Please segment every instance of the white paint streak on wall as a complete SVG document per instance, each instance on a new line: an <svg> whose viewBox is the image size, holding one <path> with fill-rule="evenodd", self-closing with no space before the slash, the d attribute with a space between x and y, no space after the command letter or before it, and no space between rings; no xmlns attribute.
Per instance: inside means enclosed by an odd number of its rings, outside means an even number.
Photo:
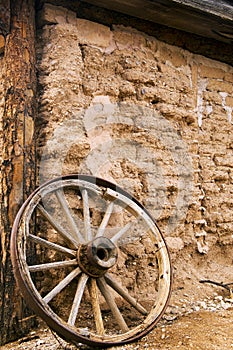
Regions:
<svg viewBox="0 0 233 350"><path fill-rule="evenodd" d="M231 124L232 120L232 114L233 108L229 106L226 105L226 98L228 95L228 93L224 92L220 92L219 94L221 95L222 99L222 105L224 109L227 113L228 120Z"/></svg>
<svg viewBox="0 0 233 350"><path fill-rule="evenodd" d="M203 93L206 89L208 81L207 79L203 79L199 78L198 80L197 87L197 108L196 108L198 120L198 126L201 127L202 125L203 114L204 112L205 107L203 104Z"/></svg>
<svg viewBox="0 0 233 350"><path fill-rule="evenodd" d="M206 111L207 115L209 115L213 112L213 108L212 105L208 104L206 106Z"/></svg>

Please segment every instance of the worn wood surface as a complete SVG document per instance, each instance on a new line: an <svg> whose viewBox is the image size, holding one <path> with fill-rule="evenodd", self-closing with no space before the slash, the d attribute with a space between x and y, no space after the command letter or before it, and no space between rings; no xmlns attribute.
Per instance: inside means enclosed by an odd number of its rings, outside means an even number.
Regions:
<svg viewBox="0 0 233 350"><path fill-rule="evenodd" d="M4 34L2 35L5 36L9 33L10 29L10 0L0 0L0 34Z"/></svg>
<svg viewBox="0 0 233 350"><path fill-rule="evenodd" d="M1 229L0 254L0 345L4 343L22 336L31 326L33 319L26 309L18 291L15 285L10 258L10 237L12 225L18 210L23 201L32 190L35 184L34 120L36 115L36 91L35 52L34 43L35 41L34 0L11 0L11 29L10 34L6 36L6 43L4 57L4 76L5 80L4 91L4 111L2 119L3 127L3 148L1 170Z"/></svg>
<svg viewBox="0 0 233 350"><path fill-rule="evenodd" d="M91 4L130 15L136 17L147 20L181 30L226 42L231 42L233 39L233 4L228 1L202 0L126 0L84 0Z"/></svg>
<svg viewBox="0 0 233 350"><path fill-rule="evenodd" d="M4 51L5 45L5 39L10 30L10 0L0 0L0 53L1 55Z"/></svg>

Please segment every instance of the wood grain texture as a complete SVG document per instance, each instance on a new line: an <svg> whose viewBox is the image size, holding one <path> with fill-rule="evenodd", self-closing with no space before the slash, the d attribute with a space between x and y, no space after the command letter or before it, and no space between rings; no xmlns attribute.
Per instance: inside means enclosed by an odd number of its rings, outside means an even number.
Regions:
<svg viewBox="0 0 233 350"><path fill-rule="evenodd" d="M0 344L4 344L25 334L33 323L33 318L28 317L32 314L26 308L15 285L10 257L10 242L11 228L17 212L23 201L32 190L35 185L35 160L34 137L34 122L36 114L36 100L35 43L35 25L34 0L12 0L10 16L11 20L11 31L6 37L6 43L4 55L4 110L2 118L3 130L3 143L1 171L1 229L0 252L0 330Z"/></svg>
<svg viewBox="0 0 233 350"><path fill-rule="evenodd" d="M230 42L232 38L229 38L229 33L233 34L233 6L230 2L224 1L219 1L207 0L203 1L197 0L193 1L189 0L136 0L131 0L127 1L123 0L112 1L102 0L87 0L88 3L133 16L156 23L192 33L226 42Z"/></svg>

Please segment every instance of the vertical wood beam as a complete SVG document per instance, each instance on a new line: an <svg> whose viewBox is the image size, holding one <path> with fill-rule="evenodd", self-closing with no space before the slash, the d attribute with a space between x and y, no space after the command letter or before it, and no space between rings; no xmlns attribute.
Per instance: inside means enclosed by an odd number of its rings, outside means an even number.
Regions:
<svg viewBox="0 0 233 350"><path fill-rule="evenodd" d="M35 150L34 124L37 111L36 92L37 81L36 76L35 29L35 7L34 0L10 0L10 33L6 37L6 42L4 56L4 110L2 118L3 132L3 142L0 191L1 195L1 228L0 253L0 345L17 338L25 334L29 330L33 323L33 319L23 303L14 281L9 249L11 228L18 210L23 201L34 188L36 171Z"/></svg>

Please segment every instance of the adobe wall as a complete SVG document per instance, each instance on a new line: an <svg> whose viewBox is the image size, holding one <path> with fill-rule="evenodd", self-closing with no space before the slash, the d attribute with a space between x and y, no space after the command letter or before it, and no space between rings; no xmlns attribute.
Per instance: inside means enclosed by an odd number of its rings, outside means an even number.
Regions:
<svg viewBox="0 0 233 350"><path fill-rule="evenodd" d="M160 164L165 177L167 197L164 206L171 207L180 188L177 184L178 178L174 164L174 151L169 150L170 145L161 145L168 140L157 140L158 134L152 131L151 140L147 140L147 132L156 126L155 119L159 116L167 120L174 134L179 135L187 149L187 154L191 157L190 174L185 174L192 176L193 194L188 204L189 208L185 220L181 221L172 236L182 238L184 245L192 243L205 241L206 249L216 243L225 244L232 243L232 235L233 225L231 219L232 197L232 166L233 162L232 115L233 101L232 96L233 68L229 65L200 56L162 42L130 27L118 26L109 27L83 19L76 19L76 14L61 7L47 6L45 12L41 13L39 24L43 27L38 33L38 41L39 77L41 93L40 100L40 119L47 124L40 128L40 136L43 141L53 139L53 132L61 132L60 125L68 120L80 115L80 111L100 105L113 105L119 102L124 102L132 112L128 111L128 117L122 115L118 131L112 128L119 119L95 121L96 125L89 126L92 130L88 132L82 112L77 121L79 128L79 138L69 151L64 160L63 172L80 171L79 167L88 154L100 144L94 129L97 125L109 131L98 131L104 143L108 137L136 139L142 149L153 148L155 144L154 157ZM121 163L126 155L120 155L108 170L108 177L127 179L131 177ZM67 133L54 142L51 162L56 161L56 157L63 150L66 139L73 136L69 127L63 126ZM136 120L133 110L136 106L141 106L146 120L144 124ZM145 178L151 170L151 156L148 157L147 171L144 167ZM166 209L158 219L164 224L168 217ZM133 126L137 128L145 129L140 135L138 131L129 135ZM156 180L150 183L151 189L147 188L148 193L156 187ZM146 200L147 194L138 194L140 200ZM154 112L155 116L149 115L148 109ZM162 159L167 152L166 159ZM86 168L88 172L94 170Z"/></svg>
<svg viewBox="0 0 233 350"><path fill-rule="evenodd" d="M183 270L182 261L186 261L198 269L197 257L204 264L219 256L215 263L225 267L226 275L232 267L232 257L229 253L233 242L232 201L233 185L233 138L232 134L233 84L233 67L224 63L204 57L165 43L133 28L119 25L110 27L83 19L77 18L76 13L61 7L46 5L44 10L39 13L37 46L39 90L39 115L37 123L37 138L39 183L58 175L75 172L93 174L115 182L131 192L154 215L167 240L176 268ZM214 273L219 274L219 268L214 264Z"/></svg>

